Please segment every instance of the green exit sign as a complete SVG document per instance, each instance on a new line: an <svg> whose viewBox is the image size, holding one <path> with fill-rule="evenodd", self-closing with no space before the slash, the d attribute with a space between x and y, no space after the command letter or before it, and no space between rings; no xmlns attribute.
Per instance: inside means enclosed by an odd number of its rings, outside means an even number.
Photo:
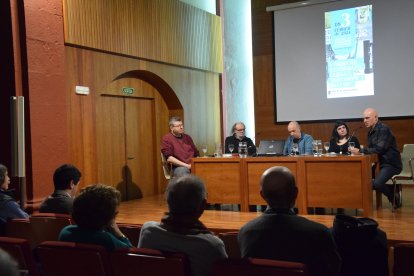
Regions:
<svg viewBox="0 0 414 276"><path fill-rule="evenodd" d="M122 89L122 93L130 95L134 94L134 90L136 89L129 87L123 87Z"/></svg>

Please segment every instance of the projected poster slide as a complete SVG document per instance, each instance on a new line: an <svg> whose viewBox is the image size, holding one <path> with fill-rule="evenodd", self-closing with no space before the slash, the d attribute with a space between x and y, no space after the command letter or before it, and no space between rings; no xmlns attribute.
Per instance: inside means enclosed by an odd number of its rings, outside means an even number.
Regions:
<svg viewBox="0 0 414 276"><path fill-rule="evenodd" d="M327 12L325 12L325 36L326 58L326 76L327 98L336 98L365 96L374 95L374 76L372 50L373 45L372 24L372 5L363 6Z"/></svg>

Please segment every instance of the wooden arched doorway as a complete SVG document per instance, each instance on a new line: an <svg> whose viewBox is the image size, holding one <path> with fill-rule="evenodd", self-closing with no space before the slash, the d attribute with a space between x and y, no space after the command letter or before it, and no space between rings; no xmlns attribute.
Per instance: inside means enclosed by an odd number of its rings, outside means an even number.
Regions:
<svg viewBox="0 0 414 276"><path fill-rule="evenodd" d="M151 72L139 70L135 70L123 74L114 79L111 83L102 89L96 99L96 124L98 181L114 186L121 191L123 200L130 200L163 193L166 183L161 168L161 163L159 154L161 137L168 131L168 118L173 115L183 116L183 109L176 95L169 85L158 76Z"/></svg>

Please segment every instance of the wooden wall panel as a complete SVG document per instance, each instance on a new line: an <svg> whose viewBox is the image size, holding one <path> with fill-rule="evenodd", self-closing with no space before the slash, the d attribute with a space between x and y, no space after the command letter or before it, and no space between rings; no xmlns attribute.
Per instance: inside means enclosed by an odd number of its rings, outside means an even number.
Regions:
<svg viewBox="0 0 414 276"><path fill-rule="evenodd" d="M121 91L113 89L111 85L118 77L134 70L140 70L156 75L171 88L171 92L176 94L182 109L169 108L168 104L152 85L145 81L141 81L137 83L137 79L124 78L125 84L134 83L135 93L132 97L150 98L154 100L155 128L155 143L158 149L153 153L159 159L159 145L161 137L169 131L168 120L171 115L178 115L184 118L186 132L192 136L197 146L207 143L212 150L215 142L220 140L220 126L219 75L211 72L194 70L158 63L146 61L67 46L65 48L66 62L68 103L70 103L68 117L70 129L70 153L72 162L80 168L83 174L81 186L100 181L96 164L98 155L96 141L96 121L98 99L103 95L125 96ZM159 165L157 175L154 179L157 191L162 191L166 183ZM90 95L86 96L75 94L75 85L86 86L90 88ZM161 164L158 159L157 164Z"/></svg>
<svg viewBox="0 0 414 276"><path fill-rule="evenodd" d="M287 123L279 124L275 124L274 89L274 72L273 39L273 13L266 11L266 7L286 3L295 2L297 1L277 0L254 0L251 5L252 11L253 62L254 88L256 131L256 143L263 139L282 139L287 137ZM400 118L402 119L382 120L392 128L396 138L401 151L404 143L414 143L414 119ZM330 138L334 122L318 122L316 123L302 123L302 130L316 138L326 141ZM362 144L366 144L367 130L364 128L359 130L356 136L359 138ZM353 121L348 124L351 129L357 129L362 123L362 118L361 121ZM363 111L361 109L361 118Z"/></svg>
<svg viewBox="0 0 414 276"><path fill-rule="evenodd" d="M191 6L177 0L141 0L137 1L119 0L64 0L64 15L65 43L127 55L162 62L219 73L222 73L222 60L221 21L220 17Z"/></svg>

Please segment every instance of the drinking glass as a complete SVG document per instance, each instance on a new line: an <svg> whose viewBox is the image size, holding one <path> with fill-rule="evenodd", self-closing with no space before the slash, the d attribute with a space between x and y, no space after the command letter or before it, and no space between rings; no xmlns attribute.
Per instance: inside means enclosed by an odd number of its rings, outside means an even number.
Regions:
<svg viewBox="0 0 414 276"><path fill-rule="evenodd" d="M214 156L217 157L221 157L223 152L222 150L222 146L219 142L218 144L217 142L215 151Z"/></svg>
<svg viewBox="0 0 414 276"><path fill-rule="evenodd" d="M313 140L315 141L312 141L312 148L313 154L314 156L318 156L318 144L317 140Z"/></svg>
<svg viewBox="0 0 414 276"><path fill-rule="evenodd" d="M324 142L324 145L325 153L328 154L328 151L330 146L330 142Z"/></svg>
<svg viewBox="0 0 414 276"><path fill-rule="evenodd" d="M234 150L234 144L229 144L228 147L229 150L231 154L232 154L232 153Z"/></svg>
<svg viewBox="0 0 414 276"><path fill-rule="evenodd" d="M291 154L294 155L298 155L298 151L299 151L298 147L298 143L293 143L292 146L292 150Z"/></svg>
<svg viewBox="0 0 414 276"><path fill-rule="evenodd" d="M351 151L351 155L355 155L352 153L352 151L355 147L355 142L349 142L349 150Z"/></svg>
<svg viewBox="0 0 414 276"><path fill-rule="evenodd" d="M322 146L322 142L321 140L317 140L318 154L318 156L322 156L323 149Z"/></svg>
<svg viewBox="0 0 414 276"><path fill-rule="evenodd" d="M247 157L247 142L241 142L240 141L238 150L239 156L240 158L244 158Z"/></svg>
<svg viewBox="0 0 414 276"><path fill-rule="evenodd" d="M206 157L207 149L207 145L202 145L201 150L202 148L203 156L204 157Z"/></svg>

